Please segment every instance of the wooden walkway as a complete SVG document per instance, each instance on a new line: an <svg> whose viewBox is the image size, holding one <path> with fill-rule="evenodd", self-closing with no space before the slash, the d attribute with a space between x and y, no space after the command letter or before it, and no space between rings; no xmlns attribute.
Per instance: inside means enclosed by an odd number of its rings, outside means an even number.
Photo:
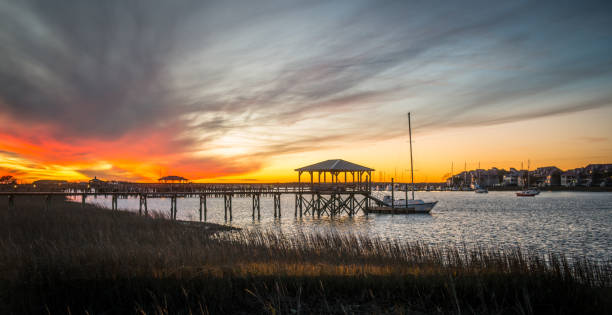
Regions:
<svg viewBox="0 0 612 315"><path fill-rule="evenodd" d="M252 204L252 218L261 219L261 198L272 197L274 206L274 218L281 218L281 195L295 195L295 217L328 215L332 217L342 215L354 216L360 211L367 215L371 201L379 205L383 205L381 201L371 196L371 190L356 190L350 186L339 187L335 186L320 186L314 187L286 186L275 189L256 189L252 186L248 190L246 186L235 190L230 190L226 187L201 191L145 191L139 191L133 191L107 191L81 190L59 191L10 191L0 192L0 196L8 196L8 210L14 210L16 197L40 196L44 197L44 208L48 210L51 206L51 200L52 196L73 197L81 197L81 206L85 206L87 198L99 196L111 196L111 210L118 210L118 199L125 199L130 197L139 199L139 215L149 216L148 205L148 200L154 198L170 198L170 218L176 221L178 212L177 203L177 198L199 198L199 221L206 221L208 212L208 200L212 198L223 198L224 204L224 218L231 221L233 217L232 200L236 197L251 198Z"/></svg>

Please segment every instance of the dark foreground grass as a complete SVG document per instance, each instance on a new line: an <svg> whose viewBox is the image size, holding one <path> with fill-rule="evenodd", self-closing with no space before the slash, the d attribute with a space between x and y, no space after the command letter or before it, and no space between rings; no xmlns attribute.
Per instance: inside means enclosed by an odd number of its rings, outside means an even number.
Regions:
<svg viewBox="0 0 612 315"><path fill-rule="evenodd" d="M149 314L314 313L431 313L536 314L547 313L570 314L604 314L612 312L612 273L610 263L597 263L584 259L568 260L559 255L542 256L523 252L518 248L500 250L479 248L467 249L429 247L419 243L396 243L373 238L345 235L302 235L287 237L282 234L244 231L217 233L226 229L215 225L187 224L141 217L125 212L115 212L58 201L52 210L44 211L40 200L18 200L16 211L7 211L5 199L0 202L0 313L105 314Z"/></svg>

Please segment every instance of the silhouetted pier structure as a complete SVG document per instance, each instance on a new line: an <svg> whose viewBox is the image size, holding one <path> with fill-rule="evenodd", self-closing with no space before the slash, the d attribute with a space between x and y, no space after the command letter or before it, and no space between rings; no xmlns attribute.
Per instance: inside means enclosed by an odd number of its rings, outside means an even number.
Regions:
<svg viewBox="0 0 612 315"><path fill-rule="evenodd" d="M355 215L360 211L367 215L370 203L383 204L380 200L371 195L371 173L375 170L342 160L329 160L297 169L298 175L298 183L260 184L184 184L126 183L92 185L86 184L66 184L58 186L52 191L48 187L43 191L28 187L29 191L19 190L0 192L0 195L8 196L8 209L15 209L15 196L44 196L44 208L49 209L52 196L81 197L81 205L85 205L87 198L100 196L111 197L111 210L118 210L118 199L133 197L139 199L139 214L149 216L147 199L164 198L170 199L170 218L176 220L178 211L176 198L199 198L199 221L207 221L208 201L212 198L223 198L225 220L233 219L232 199L236 197L251 198L252 204L252 218L261 219L261 197L273 197L274 218L281 218L281 195L295 195L294 217L302 217L307 215L320 217L321 215L336 216L344 214L351 216ZM309 174L309 182L302 182L301 178L304 173Z"/></svg>

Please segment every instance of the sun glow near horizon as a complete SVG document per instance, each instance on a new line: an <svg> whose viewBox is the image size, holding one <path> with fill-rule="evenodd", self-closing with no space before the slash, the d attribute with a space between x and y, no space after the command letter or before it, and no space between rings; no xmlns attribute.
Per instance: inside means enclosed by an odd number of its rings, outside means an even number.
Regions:
<svg viewBox="0 0 612 315"><path fill-rule="evenodd" d="M440 182L449 174L452 162L456 172L477 167L520 168L521 162L532 161L532 167L555 165L567 169L612 161L612 93L612 25L607 4L496 3L486 7L476 1L439 6L409 1L372 6L366 1L311 4L272 4L199 3L168 7L154 1L140 7L112 1L105 4L93 2L80 6L41 2L0 4L0 55L5 62L0 69L0 121L0 175L12 175L25 183L40 179L86 180L95 176L102 179L151 182L164 175L179 175L196 182L295 182L295 168L329 159L341 158L376 169L373 179L407 181L409 172L406 112L413 113L415 176L417 182ZM106 12L107 19L99 21L99 12Z"/></svg>

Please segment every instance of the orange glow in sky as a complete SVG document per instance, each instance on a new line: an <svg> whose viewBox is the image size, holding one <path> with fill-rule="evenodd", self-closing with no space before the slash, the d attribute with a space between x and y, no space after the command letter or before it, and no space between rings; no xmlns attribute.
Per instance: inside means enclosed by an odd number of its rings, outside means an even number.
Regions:
<svg viewBox="0 0 612 315"><path fill-rule="evenodd" d="M351 1L298 5L291 3L279 5L194 2L187 5L167 6L157 2L131 6L120 2L91 1L75 7L68 3L5 1L0 6L0 175L14 175L21 183L50 178L82 182L95 176L101 179L152 182L165 175L181 176L195 182L296 182L294 169L329 159L343 159L376 169L372 180L408 181L409 167L407 112L411 112L414 140L415 182L443 182L453 163L455 172L483 167L518 168L529 159L532 167L551 166L568 169L612 161L612 20L607 9L578 2L561 6L551 2L444 3L402 1L379 5Z"/></svg>
<svg viewBox="0 0 612 315"><path fill-rule="evenodd" d="M196 182L284 182L297 180L293 169L327 159L341 158L375 168L373 180L389 180L392 176L398 181L409 181L409 159L407 126L399 125L397 129L406 132L392 137L355 141L352 137L345 142L328 139L313 143L313 147L286 153L269 152L257 157L257 142L242 146L239 140L214 150L214 156L198 157L201 152L171 152L172 140L163 133L153 133L144 138L139 135L130 135L111 141L60 142L43 136L40 130L34 130L39 134L17 137L6 133L0 134L0 168L3 174L12 174L25 183L40 179L63 179L71 181L82 181L96 176L107 180L154 181L161 175L180 175ZM532 168L553 165L566 169L584 166L590 163L608 163L612 152L612 140L601 135L612 134L612 128L606 117L612 117L612 108L568 115L490 126L451 128L426 132L414 131L415 181L420 182L441 182L449 174L452 162L456 173L462 171L466 162L468 170L477 168L478 164L483 168L520 168L523 161L525 169L530 158ZM27 134L27 127L20 131Z"/></svg>

